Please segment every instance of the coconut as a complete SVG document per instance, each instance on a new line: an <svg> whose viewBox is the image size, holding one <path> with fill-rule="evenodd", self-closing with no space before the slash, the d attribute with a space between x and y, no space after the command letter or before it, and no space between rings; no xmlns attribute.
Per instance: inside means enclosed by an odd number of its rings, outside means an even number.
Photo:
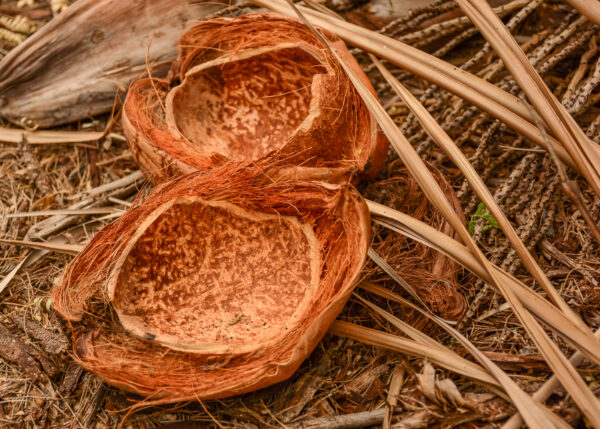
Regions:
<svg viewBox="0 0 600 429"><path fill-rule="evenodd" d="M199 23L183 35L179 42L178 58L166 79L147 78L137 81L129 90L123 111L123 128L135 159L154 184L198 169L211 168L227 160L242 162L255 162L265 159L285 160L289 167L279 172L297 178L321 179L335 182L374 177L382 167L387 151L387 141L377 128L377 124L344 72L331 53L314 34L299 21L274 14L253 13L236 18L216 18ZM368 80L342 41L327 31L322 30L340 57L358 73L365 84L372 88Z"/></svg>
<svg viewBox="0 0 600 429"><path fill-rule="evenodd" d="M225 397L258 389L288 378L311 352L343 307L364 264L369 241L370 219L365 202L353 186L268 177L274 166L225 164L209 170L199 171L160 185L143 201L139 201L120 218L100 231L66 269L53 292L54 308L67 323L73 342L75 360L110 384L161 402Z"/></svg>

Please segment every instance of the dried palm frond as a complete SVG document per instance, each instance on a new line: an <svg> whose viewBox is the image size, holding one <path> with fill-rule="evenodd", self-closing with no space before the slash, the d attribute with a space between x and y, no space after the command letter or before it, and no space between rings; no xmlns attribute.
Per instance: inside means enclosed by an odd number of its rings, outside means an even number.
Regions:
<svg viewBox="0 0 600 429"><path fill-rule="evenodd" d="M498 222L523 262L525 266L542 286L553 302L570 318L575 322L585 327L581 320L565 302L546 276L538 264L521 241L511 224L496 202L483 182L466 158L437 122L406 88L397 80L391 74L377 59L373 58L378 68L388 82L422 124L428 133L449 156L463 173L477 194Z"/></svg>
<svg viewBox="0 0 600 429"><path fill-rule="evenodd" d="M365 102L376 118L393 147L429 199L444 216L467 245L475 258L480 262L492 281L498 288L513 310L515 314L563 385L573 396L575 400L582 410L592 421L597 421L600 425L600 405L587 385L555 344L550 339L541 326L534 318L511 288L506 284L505 280L496 273L493 265L486 258L473 240L448 201L438 184L424 165L416 152L402 134L377 100L371 95L349 67L344 66L343 60L331 50L334 55L342 65ZM545 427L539 423L546 420L546 426L552 424L542 415L536 415L517 400L515 402L528 425L538 427ZM317 34L319 33L293 4L289 1L290 5L309 27ZM520 397L524 393L518 390L512 390L513 399ZM588 332L590 340L595 342L595 338ZM506 374L498 373L498 377Z"/></svg>

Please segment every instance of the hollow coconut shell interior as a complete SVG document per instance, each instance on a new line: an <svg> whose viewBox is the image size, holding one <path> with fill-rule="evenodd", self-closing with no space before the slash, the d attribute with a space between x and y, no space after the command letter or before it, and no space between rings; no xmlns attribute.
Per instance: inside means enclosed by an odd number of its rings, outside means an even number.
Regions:
<svg viewBox="0 0 600 429"><path fill-rule="evenodd" d="M274 14L249 14L236 18L222 18L204 21L185 33L179 43L179 54L168 79L141 79L130 88L124 107L123 126L134 156L152 181L159 182L175 175L185 174L196 169L211 168L226 160L252 162L271 157L283 159L292 166L283 171L292 177L341 181L354 177L371 178L381 169L387 153L387 141L341 67L322 43L299 21ZM372 90L369 81L341 40L323 30L336 51Z"/></svg>
<svg viewBox="0 0 600 429"><path fill-rule="evenodd" d="M351 185L265 180L264 170L249 172L253 167L230 169L224 174L222 165L208 173L195 173L157 187L145 201L131 208L118 220L100 231L68 267L53 293L54 308L69 323L77 362L112 385L163 402L226 397L258 389L288 378L315 347L346 302L364 264L369 240L369 214L364 200Z"/></svg>
<svg viewBox="0 0 600 429"><path fill-rule="evenodd" d="M296 217L247 211L233 204L221 201L206 201L199 197L181 197L165 203L144 219L119 257L107 285L108 296L124 328L139 337L153 340L172 349L193 352L229 353L252 352L280 340L300 323L319 288L320 268L320 246L310 225L299 221Z"/></svg>

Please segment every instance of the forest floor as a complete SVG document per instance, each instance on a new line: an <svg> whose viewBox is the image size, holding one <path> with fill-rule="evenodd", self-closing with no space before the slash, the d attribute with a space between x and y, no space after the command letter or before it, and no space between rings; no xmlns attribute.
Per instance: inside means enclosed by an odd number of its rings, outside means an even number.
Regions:
<svg viewBox="0 0 600 429"><path fill-rule="evenodd" d="M0 428L111 428L122 424L125 428L260 427L316 428L361 427L369 422L380 428L385 414L393 407L392 428L498 427L517 410L509 403L470 380L420 359L328 333L292 378L267 389L228 399L143 408L129 414L132 405L141 400L110 386L72 362L69 351L71 347L47 296L73 255L2 244L0 252ZM550 155L488 114L420 78L386 63L390 70L415 94L465 153L515 227L519 235L569 305L594 330L600 327L600 253L579 211L560 190L560 178ZM145 184L118 126L98 143L38 145L0 143L0 239L31 239L81 245L128 207ZM502 297L494 289L454 263L393 232L372 225L373 248L418 291L424 301L441 316L452 321L467 338L510 375L527 393L534 393L552 373ZM600 109L598 29L563 2L548 0L527 12L525 5L506 13L503 19L544 80L590 138L600 143ZM391 20L370 4L347 0L326 2L346 19L405 42L477 74L516 95L522 94L500 61L469 21L451 1L439 1ZM433 171L437 170L456 195L473 236L489 259L539 291L504 236L456 167L429 138L362 51L353 50L388 112ZM391 150L381 176L360 188L364 196L416 216L451 234ZM468 355L447 333L405 307L358 288L338 319L398 335L400 331L363 304L359 297L366 298L460 354ZM41 26L53 16L46 2L2 1L0 15L22 15ZM559 387L545 403L573 427L585 427L585 422L569 395ZM363 284L376 284L406 296L391 278L370 261L364 271ZM9 214L70 208L103 208L94 214L8 217ZM600 369L585 361L577 368L597 396L600 392ZM600 201L582 179L578 181L594 221L600 221ZM60 129L102 131L109 118L105 114ZM549 330L550 336L569 357L575 350ZM16 43L5 38L0 41L0 57L15 47ZM232 13L251 11L249 7Z"/></svg>

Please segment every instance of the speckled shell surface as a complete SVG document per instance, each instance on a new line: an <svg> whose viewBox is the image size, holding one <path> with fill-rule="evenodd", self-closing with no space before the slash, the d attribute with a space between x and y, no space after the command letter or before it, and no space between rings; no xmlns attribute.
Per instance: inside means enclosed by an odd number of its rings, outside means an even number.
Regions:
<svg viewBox="0 0 600 429"><path fill-rule="evenodd" d="M220 353L253 352L280 340L303 320L312 298L318 291L320 272L320 247L310 225L301 222L295 217L246 211L230 203L186 197L170 201L145 218L122 253L107 285L107 292L124 329L142 338L150 339L175 350Z"/></svg>

